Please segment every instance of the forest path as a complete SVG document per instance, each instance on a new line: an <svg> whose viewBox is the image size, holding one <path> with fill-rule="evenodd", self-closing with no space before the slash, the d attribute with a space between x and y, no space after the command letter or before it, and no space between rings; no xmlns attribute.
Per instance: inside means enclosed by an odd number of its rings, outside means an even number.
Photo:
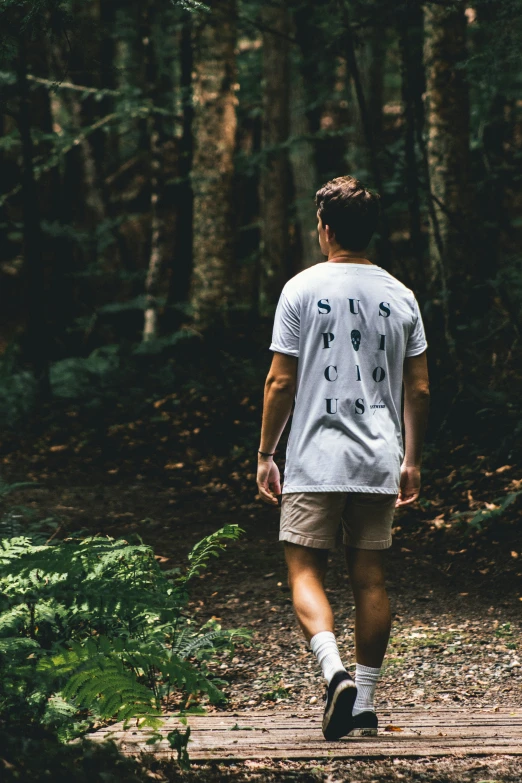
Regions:
<svg viewBox="0 0 522 783"><path fill-rule="evenodd" d="M492 746L470 736L487 713L496 721L520 717L522 674L520 560L512 555L521 553L517 528L510 519L473 536L459 530L440 528L429 520L445 510L441 503L434 512L411 507L396 515L394 543L388 554L388 585L393 616L392 635L376 697L382 735L359 746L363 754L355 755L355 745L341 746L344 756L329 755L311 760L286 757L252 758L236 763L230 760L196 764L186 773L169 763L162 778L161 757L150 760L158 779L199 783L278 783L297 780L301 783L416 783L420 780L454 783L487 781L520 783L519 745L512 746L502 727ZM60 523L59 537L76 530L125 537L138 533L166 567L183 566L188 552L199 539L228 523L238 523L245 531L192 585L189 604L198 624L217 616L224 628L245 627L252 631L252 646L238 646L233 657L223 653L208 667L227 682L223 689L229 701L222 707L207 705L207 720L248 726L297 714L307 743L313 740L314 748L335 750L323 741L319 725L324 687L316 661L297 628L288 590L282 545L277 540L279 512L254 501L252 491L230 498L224 490L204 491L194 485L183 494L159 481L114 481L94 475L87 468L83 477L66 469L52 476L43 475L41 485L13 493L8 500L34 509L39 518L50 516ZM353 670L353 603L340 549L331 554L326 586L336 617L336 632L344 662ZM462 709L467 717L459 750L444 736L432 740L412 734L412 719L453 714ZM368 756L368 745L378 743L394 755ZM414 741L421 756L401 756L398 749ZM241 732L234 729L226 734L239 744ZM14 470L8 478L22 480L28 475ZM476 754L492 747L490 755L466 755L465 747ZM386 725L399 725L403 732L385 732ZM245 741L252 743L251 737L265 732L247 731ZM433 753L438 748L449 755L429 755L430 742ZM193 744L189 749L195 760L200 752ZM194 722L194 739L202 735Z"/></svg>
<svg viewBox="0 0 522 783"><path fill-rule="evenodd" d="M381 725L378 737L358 738L344 738L335 742L325 742L321 730L321 713L318 709L294 712L282 709L248 716L228 713L206 717L190 716L189 723L191 731L188 743L188 751L191 761L236 761L287 759L293 760L363 758L368 759L436 757L449 756L460 758L467 756L522 755L522 709L511 709L474 711L454 709L414 710L397 709L381 712ZM186 731L177 718L167 718L160 730L163 739L152 747L145 744L150 732L131 728L124 730L121 723L97 731L88 737L96 741L112 738L124 755L135 755L152 751L156 757L171 757L173 752L166 737L174 729Z"/></svg>
<svg viewBox="0 0 522 783"><path fill-rule="evenodd" d="M279 512L259 502L231 501L216 495L201 493L190 499L160 484L90 485L69 482L64 478L57 484L26 489L12 496L12 502L22 502L62 521L64 531L86 529L90 532L125 537L137 532L166 567L183 566L188 552L197 541L227 523L237 523L245 532L191 584L189 607L198 625L215 616L224 628L246 627L252 632L252 646L238 646L233 657L224 652L208 665L211 672L225 680L226 710L251 712L321 703L325 687L318 666L298 628L290 598L282 545L278 540ZM520 562L510 555L517 544L509 538L517 533L509 526L477 539L443 530L431 531L414 508L397 514L393 547L388 551L387 581L392 611L392 634L376 696L376 710L430 707L466 707L472 710L520 705L522 686L522 644ZM336 633L343 661L349 670L354 668L353 630L354 606L340 548L331 552L326 588L335 615ZM223 708L207 705L210 715Z"/></svg>

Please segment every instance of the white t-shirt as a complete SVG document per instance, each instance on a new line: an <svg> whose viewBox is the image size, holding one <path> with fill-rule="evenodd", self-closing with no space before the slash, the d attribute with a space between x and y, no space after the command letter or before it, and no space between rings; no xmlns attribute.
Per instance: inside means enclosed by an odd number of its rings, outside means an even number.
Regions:
<svg viewBox="0 0 522 783"><path fill-rule="evenodd" d="M418 304L413 292L381 267L374 265L324 261L304 270L287 282L282 291L276 311L270 350L298 357L296 397L292 425L287 447L283 494L301 492L347 491L391 494L399 492L400 467L404 454L401 420L403 359L422 353L427 347L423 323Z"/></svg>

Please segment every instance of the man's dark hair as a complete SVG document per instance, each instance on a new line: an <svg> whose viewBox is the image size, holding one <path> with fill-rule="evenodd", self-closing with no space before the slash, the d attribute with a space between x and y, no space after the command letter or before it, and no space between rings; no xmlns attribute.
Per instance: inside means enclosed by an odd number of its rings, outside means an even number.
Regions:
<svg viewBox="0 0 522 783"><path fill-rule="evenodd" d="M343 249L356 251L360 251L366 248L378 226L380 211L380 196L368 190L355 178L351 176L342 176L328 182L316 193L315 200L323 227L328 225L335 234L336 241Z"/></svg>

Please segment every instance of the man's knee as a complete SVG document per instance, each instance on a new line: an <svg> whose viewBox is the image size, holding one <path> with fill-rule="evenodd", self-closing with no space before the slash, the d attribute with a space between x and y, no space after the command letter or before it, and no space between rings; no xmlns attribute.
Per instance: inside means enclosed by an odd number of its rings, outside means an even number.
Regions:
<svg viewBox="0 0 522 783"><path fill-rule="evenodd" d="M285 557L288 569L288 583L291 589L300 579L315 578L323 582L326 576L328 555L328 550L317 549L300 545L285 541L284 544Z"/></svg>
<svg viewBox="0 0 522 783"><path fill-rule="evenodd" d="M351 585L354 591L362 591L380 589L385 589L385 578L383 550L370 550L358 549L351 547L346 547L346 557Z"/></svg>

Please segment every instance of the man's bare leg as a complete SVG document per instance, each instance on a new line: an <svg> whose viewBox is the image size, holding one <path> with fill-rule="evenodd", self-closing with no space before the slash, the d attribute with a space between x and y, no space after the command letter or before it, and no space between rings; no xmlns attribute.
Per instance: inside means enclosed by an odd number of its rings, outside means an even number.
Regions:
<svg viewBox="0 0 522 783"><path fill-rule="evenodd" d="M326 701L322 724L323 736L328 740L335 740L349 733L352 728L352 710L357 693L354 680L348 673L342 662L333 630L334 622L332 610L324 589L324 583L327 567L328 550L311 548L284 541L289 583L295 612L304 635L321 668L323 676L327 682Z"/></svg>
<svg viewBox="0 0 522 783"><path fill-rule="evenodd" d="M382 550L365 550L346 547L345 554L355 600L356 613L355 620L356 672L357 697L353 707L353 714L356 718L359 734L377 734L377 719L375 715L374 696L390 634L391 621L388 597L386 592Z"/></svg>
<svg viewBox="0 0 522 783"><path fill-rule="evenodd" d="M391 626L391 617L388 596L386 591L383 558L383 550L371 550L357 549L346 546L345 553L348 570L355 601L355 632L356 662L368 667L380 668L388 645Z"/></svg>
<svg viewBox="0 0 522 783"><path fill-rule="evenodd" d="M322 631L328 631L333 632L334 622L332 610L324 589L324 584L327 568L328 550L308 547L285 541L284 546L285 557L288 569L288 578L295 614L308 644L314 635Z"/></svg>

